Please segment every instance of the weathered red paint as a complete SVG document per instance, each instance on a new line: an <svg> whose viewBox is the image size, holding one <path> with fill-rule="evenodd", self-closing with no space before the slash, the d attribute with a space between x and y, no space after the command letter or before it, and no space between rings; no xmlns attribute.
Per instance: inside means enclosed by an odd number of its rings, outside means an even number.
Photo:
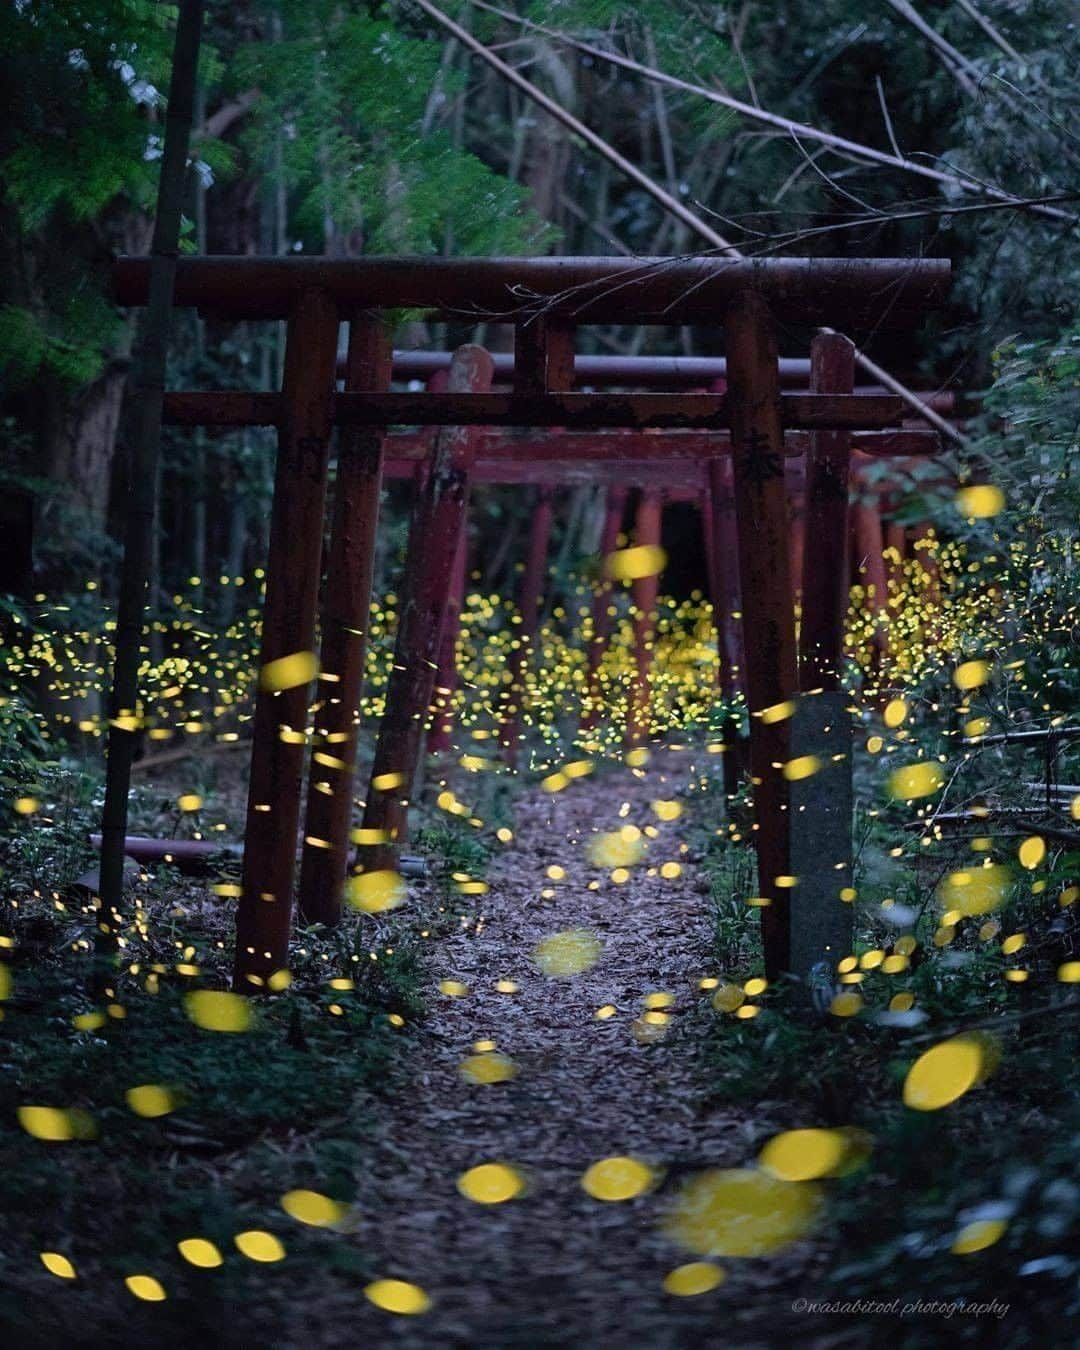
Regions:
<svg viewBox="0 0 1080 1350"><path fill-rule="evenodd" d="M577 430L606 428L711 429L730 425L731 412L727 396L707 393L565 392L524 393L515 391L478 394L440 394L395 392L372 396L343 393L337 397L335 415L338 422L372 425L563 426ZM905 415L904 401L889 394L827 395L790 393L782 395L784 425L795 428L882 428L899 425Z"/></svg>
<svg viewBox="0 0 1080 1350"><path fill-rule="evenodd" d="M312 650L321 558L339 316L332 298L321 291L301 294L288 327L283 388L287 412L280 429L273 502L259 666L296 652ZM268 975L287 966L291 921L292 891L308 710L307 684L275 693L260 687L255 704L242 895L238 906L235 980L239 988L250 991L262 988Z"/></svg>
<svg viewBox="0 0 1080 1350"><path fill-rule="evenodd" d="M778 320L819 323L823 313L842 315L846 327L906 326L919 322L928 310L945 300L951 269L946 259L866 259L778 258L737 261L713 256L686 258L600 258L553 256L534 258L442 258L427 256L352 259L185 256L176 264L175 306L193 306L232 318L285 318L300 292L321 288L348 312L374 308L421 309L485 320L522 319L530 314L573 318L582 323L631 322L670 325L712 321L736 294L749 290L767 297ZM150 259L124 256L112 264L114 296L121 305L145 305L149 290Z"/></svg>
<svg viewBox="0 0 1080 1350"><path fill-rule="evenodd" d="M635 612L634 636L635 673L630 694L627 724L627 743L633 746L648 738L652 662L656 627L660 572L633 580L632 593ZM659 491L649 486L641 491L635 518L634 546L660 547L662 535L663 500Z"/></svg>
<svg viewBox="0 0 1080 1350"><path fill-rule="evenodd" d="M783 437L774 322L766 301L756 292L743 292L731 303L725 318L729 394L732 414L733 471L742 608L744 616L746 693L750 712L750 754L754 788L755 842L758 864L758 894L770 902L761 909L766 972L770 978L789 968L789 891L779 879L789 875L788 787L779 768L788 758L788 720L764 721L762 712L788 703L796 692L796 657L787 530L787 510L782 457Z"/></svg>
<svg viewBox="0 0 1080 1350"><path fill-rule="evenodd" d="M417 773L426 717L433 695L442 624L451 584L454 559L465 520L476 435L468 428L453 427L442 429L435 439L429 473L420 490L414 513L393 664L365 807L363 829L381 833L382 842L359 849L357 862L369 871L392 866L407 829L408 796ZM452 393L483 390L491 384L492 366L489 354L478 346L459 348L449 376Z"/></svg>
<svg viewBox="0 0 1080 1350"><path fill-rule="evenodd" d="M339 443L335 500L321 616L320 669L308 787L298 903L302 921L333 926L340 921L353 807L353 784L381 487L384 432L380 429L346 428ZM381 316L355 316L351 322L345 385L354 390L388 388L391 362L390 334Z"/></svg>

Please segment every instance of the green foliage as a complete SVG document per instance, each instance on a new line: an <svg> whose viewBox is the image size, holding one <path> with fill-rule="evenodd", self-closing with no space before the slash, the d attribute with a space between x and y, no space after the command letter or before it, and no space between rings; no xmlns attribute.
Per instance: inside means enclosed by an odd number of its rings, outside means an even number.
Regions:
<svg viewBox="0 0 1080 1350"><path fill-rule="evenodd" d="M443 252L449 237L456 253L541 251L552 233L525 205L525 192L427 124L427 106L441 82L439 44L408 34L394 21L330 4L282 4L280 40L245 45L236 53L235 74L262 90L258 116L243 141L257 163L286 186L294 202L296 229L306 248L320 251L328 238L341 235L360 241L364 252Z"/></svg>

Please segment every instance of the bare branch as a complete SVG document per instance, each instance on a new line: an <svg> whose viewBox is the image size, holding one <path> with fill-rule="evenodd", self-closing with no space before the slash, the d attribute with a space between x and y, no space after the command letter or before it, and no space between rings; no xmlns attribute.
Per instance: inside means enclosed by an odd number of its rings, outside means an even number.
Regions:
<svg viewBox="0 0 1080 1350"><path fill-rule="evenodd" d="M897 142L891 118L888 110L882 81L880 75L876 75L875 81L882 113L889 140L894 152L898 158L903 158Z"/></svg>
<svg viewBox="0 0 1080 1350"><path fill-rule="evenodd" d="M460 42L528 96L532 100L617 167L672 214L721 252L738 257L737 251L718 233L593 131L554 100L508 65L428 0L411 1Z"/></svg>
<svg viewBox="0 0 1080 1350"><path fill-rule="evenodd" d="M1007 57L1019 64L1023 64L1023 59L1020 55L1003 36L980 12L970 0L956 0L961 9L969 16Z"/></svg>
<svg viewBox="0 0 1080 1350"><path fill-rule="evenodd" d="M887 0L888 4L929 42L941 62L968 96L976 97L978 93L978 74L968 59L939 34L918 12L908 0Z"/></svg>
<svg viewBox="0 0 1080 1350"><path fill-rule="evenodd" d="M646 78L701 98L734 111L750 119L778 128L788 135L796 135L804 140L820 142L869 162L915 174L958 190L1024 207L1026 199L981 182L965 170L964 178L957 172L944 172L909 156L896 156L758 108L727 95L688 82L603 48L579 40L559 31L532 22L483 0L468 0L469 4L495 14L509 21L545 34L598 59L634 72ZM1077 217L1050 207L1030 207L1035 213L1076 224Z"/></svg>
<svg viewBox="0 0 1080 1350"><path fill-rule="evenodd" d="M701 217L680 202L542 91L521 76L435 6L430 0L411 0L446 30L559 121L568 127L644 189L671 214L720 251L737 260L746 256L703 221ZM958 431L925 406L920 398L856 349L855 360L861 367L903 399L916 415L929 421L956 443L963 445L965 441Z"/></svg>

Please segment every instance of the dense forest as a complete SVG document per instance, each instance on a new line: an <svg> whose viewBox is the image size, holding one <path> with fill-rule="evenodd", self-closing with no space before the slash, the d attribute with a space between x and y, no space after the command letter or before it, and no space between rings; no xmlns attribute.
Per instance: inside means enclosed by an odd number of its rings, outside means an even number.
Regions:
<svg viewBox="0 0 1080 1350"><path fill-rule="evenodd" d="M1055 0L789 0L245 0L205 4L180 205L179 258L489 258L949 260L948 294L916 324L854 328L856 392L902 397L902 431L936 435L933 454L861 459L852 480L839 705L851 722L843 909L850 943L817 986L767 957L760 934L782 907L761 866L765 812L758 724L794 716L754 702L726 634L753 648L756 595L719 594L710 498L598 472L473 482L455 584L424 640L426 754L389 777L375 743L394 710L424 529L424 477L386 473L373 538L351 845L373 845L368 789L411 798L413 825L400 857L348 878L344 923L297 921L285 965L249 1000L231 982L246 814L256 702L303 686L298 751L314 797L338 749L319 733L314 636L268 664L263 626L281 444L272 417L229 426L166 425L145 457L152 309L118 304L115 259L150 253L161 219L179 6L148 0L15 0L0 12L0 443L0 1129L10 1163L0 1257L0 1326L18 1346L292 1345L677 1346L1067 1344L1076 1315L1075 1039L1080 822L1077 752L1080 475L1080 44L1075 12ZM288 323L177 304L168 317L166 389L271 395L288 383ZM577 358L724 358L735 368L730 326L696 312L686 323L595 322L576 329ZM504 314L391 309L392 348L421 355L477 346L508 363L523 332ZM140 502L153 508L134 710L112 700L119 596ZM124 862L123 899L102 904L98 852L107 756L130 733L126 830L159 846ZM787 820L827 798L825 739L783 754ZM778 355L804 360L821 329L850 327L823 295L821 317L778 320ZM818 540L790 504L795 556L789 619L796 642ZM344 480L346 450L331 449L330 492ZM397 393L425 390L417 373L393 378Z"/></svg>

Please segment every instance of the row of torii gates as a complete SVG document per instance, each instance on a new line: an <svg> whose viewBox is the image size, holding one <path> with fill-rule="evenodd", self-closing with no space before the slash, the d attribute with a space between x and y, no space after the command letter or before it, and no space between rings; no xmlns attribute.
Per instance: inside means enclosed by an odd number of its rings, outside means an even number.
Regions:
<svg viewBox="0 0 1080 1350"><path fill-rule="evenodd" d="M337 923L348 865L360 699L380 491L384 472L417 475L417 489L394 656L364 812L360 866L390 868L405 834L408 787L414 780L436 683L445 613L452 608L471 481L589 481L642 488L636 542L659 542L660 489L708 492L709 569L721 645L722 697L731 699L738 664L750 717L749 753L766 973L829 971L850 944L850 909L839 899L851 873L850 719L839 683L849 586L848 545L851 455L927 455L939 449L935 432L900 428L905 404L894 395L854 391L854 347L834 332L816 337L809 364L779 361L777 326L832 323L849 331L914 325L945 298L950 275L946 260L500 259L383 258L345 261L222 257L179 259L174 302L225 320L288 319L281 392L167 392L165 420L183 426L277 426L278 444L259 666L316 646L316 618L320 637L317 699L307 683L257 691L235 969L236 988L254 992L287 964L309 718L315 708L298 901L306 922ZM723 392L575 391L575 383L603 382L596 358L574 358L577 326L610 323L723 326L727 353ZM515 326L510 389L493 389L497 364L483 348L465 345L421 393L392 391L391 316L401 308ZM792 590L789 461L803 464L802 621L797 645ZM119 303L142 306L148 299L150 261L127 257L114 266ZM340 428L329 547L322 549L333 428ZM821 764L816 775L790 783L782 770L790 759L812 753ZM706 373L685 360L651 374L665 385ZM635 605L646 621L658 598L656 577L637 583ZM342 389L337 390L339 326L350 324ZM509 696L518 697L527 644L518 643ZM527 564L523 600L538 587L542 558ZM434 434L388 439L392 426L438 428ZM782 392L784 378L809 378L809 392ZM559 429L543 436L510 436L497 428ZM613 511L601 547L613 547Z"/></svg>

